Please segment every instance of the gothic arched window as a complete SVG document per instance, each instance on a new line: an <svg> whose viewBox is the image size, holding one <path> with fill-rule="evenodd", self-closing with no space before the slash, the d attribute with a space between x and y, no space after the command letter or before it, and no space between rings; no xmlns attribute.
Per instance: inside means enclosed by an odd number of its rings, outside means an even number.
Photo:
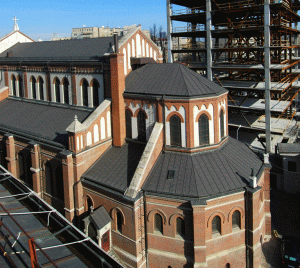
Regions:
<svg viewBox="0 0 300 268"><path fill-rule="evenodd" d="M83 106L88 106L88 83L86 79L85 78L82 82L82 102Z"/></svg>
<svg viewBox="0 0 300 268"><path fill-rule="evenodd" d="M22 78L19 74L18 79L19 92L19 96L22 97L23 97L23 83Z"/></svg>
<svg viewBox="0 0 300 268"><path fill-rule="evenodd" d="M176 220L176 234L182 236L180 237L185 237L185 223L183 219L179 217Z"/></svg>
<svg viewBox="0 0 300 268"><path fill-rule="evenodd" d="M209 121L208 117L204 114L202 114L199 118L198 122L199 126L199 144L201 145L205 145L209 144Z"/></svg>
<svg viewBox="0 0 300 268"><path fill-rule="evenodd" d="M220 128L221 140L224 136L224 114L223 110L221 110L220 117Z"/></svg>
<svg viewBox="0 0 300 268"><path fill-rule="evenodd" d="M31 80L32 94L32 98L35 99L36 99L36 80L32 75Z"/></svg>
<svg viewBox="0 0 300 268"><path fill-rule="evenodd" d="M69 84L68 79L64 78L63 83L64 100L65 105L66 104L70 104L69 101Z"/></svg>
<svg viewBox="0 0 300 268"><path fill-rule="evenodd" d="M99 88L100 88L99 84L97 80L93 79L92 86L93 102L93 107L98 107L99 105Z"/></svg>
<svg viewBox="0 0 300 268"><path fill-rule="evenodd" d="M237 209L232 215L232 228L241 228L241 216L239 211Z"/></svg>
<svg viewBox="0 0 300 268"><path fill-rule="evenodd" d="M131 139L132 137L132 128L131 119L131 115L129 111L130 110L126 110L125 112L126 126L126 137Z"/></svg>
<svg viewBox="0 0 300 268"><path fill-rule="evenodd" d="M146 115L144 111L140 110L137 116L138 133L138 140L142 141L146 141Z"/></svg>
<svg viewBox="0 0 300 268"><path fill-rule="evenodd" d="M14 75L13 74L11 78L12 92L13 96L16 96L16 79Z"/></svg>
<svg viewBox="0 0 300 268"><path fill-rule="evenodd" d="M162 216L158 213L156 213L154 217L154 231L158 232L162 234L163 234L163 221Z"/></svg>
<svg viewBox="0 0 300 268"><path fill-rule="evenodd" d="M212 234L221 234L221 218L219 216L215 216L212 221Z"/></svg>
<svg viewBox="0 0 300 268"><path fill-rule="evenodd" d="M40 77L38 80L39 89L40 99L40 100L44 100L44 82L42 78Z"/></svg>
<svg viewBox="0 0 300 268"><path fill-rule="evenodd" d="M56 102L60 103L61 100L60 95L60 82L58 78L55 78L54 85L56 98Z"/></svg>
<svg viewBox="0 0 300 268"><path fill-rule="evenodd" d="M177 115L173 115L170 119L170 142L171 146L181 146L181 121L179 117Z"/></svg>

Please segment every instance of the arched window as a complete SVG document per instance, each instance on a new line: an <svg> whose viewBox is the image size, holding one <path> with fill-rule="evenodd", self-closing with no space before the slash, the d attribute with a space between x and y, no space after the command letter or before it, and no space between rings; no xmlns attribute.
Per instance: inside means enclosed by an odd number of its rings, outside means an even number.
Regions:
<svg viewBox="0 0 300 268"><path fill-rule="evenodd" d="M32 98L35 99L36 99L36 80L32 75L31 80L32 94Z"/></svg>
<svg viewBox="0 0 300 268"><path fill-rule="evenodd" d="M82 102L83 106L87 106L86 107L88 106L88 83L86 79L85 78L82 82Z"/></svg>
<svg viewBox="0 0 300 268"><path fill-rule="evenodd" d="M146 115L144 111L140 110L137 116L138 133L138 140L143 141L145 142L146 140Z"/></svg>
<svg viewBox="0 0 300 268"><path fill-rule="evenodd" d="M93 79L92 86L93 102L93 107L98 107L99 105L99 88L100 88L99 84L97 80Z"/></svg>
<svg viewBox="0 0 300 268"><path fill-rule="evenodd" d="M230 268L230 264L228 262L225 267L226 268Z"/></svg>
<svg viewBox="0 0 300 268"><path fill-rule="evenodd" d="M130 110L126 110L125 112L126 126L126 137L131 139L132 137L132 128L131 119L131 115L129 111Z"/></svg>
<svg viewBox="0 0 300 268"><path fill-rule="evenodd" d="M219 216L215 216L212 221L212 234L221 234L221 218Z"/></svg>
<svg viewBox="0 0 300 268"><path fill-rule="evenodd" d="M223 110L221 110L220 117L220 128L221 140L224 136L224 114Z"/></svg>
<svg viewBox="0 0 300 268"><path fill-rule="evenodd" d="M12 92L13 96L16 96L16 79L14 75L13 74L11 78Z"/></svg>
<svg viewBox="0 0 300 268"><path fill-rule="evenodd" d="M239 228L240 230L241 226L241 215L239 211L237 209L232 215L232 227L233 229L235 228Z"/></svg>
<svg viewBox="0 0 300 268"><path fill-rule="evenodd" d="M32 166L31 158L31 154L29 150L25 149L22 149L18 154L19 173L19 176L22 181L28 186L32 189L33 184L32 173L30 169Z"/></svg>
<svg viewBox="0 0 300 268"><path fill-rule="evenodd" d="M70 104L69 101L69 84L68 79L64 78L63 83L64 100L65 105L66 104Z"/></svg>
<svg viewBox="0 0 300 268"><path fill-rule="evenodd" d="M19 92L19 96L21 97L25 97L23 95L23 83L22 78L19 74L18 79Z"/></svg>
<svg viewBox="0 0 300 268"><path fill-rule="evenodd" d="M61 98L60 97L60 82L58 78L55 78L54 85L56 98L56 102L60 103Z"/></svg>
<svg viewBox="0 0 300 268"><path fill-rule="evenodd" d="M60 164L56 167L55 172L55 189L56 191L55 196L59 198L60 200L64 201L64 188L63 177L63 173L62 164Z"/></svg>
<svg viewBox="0 0 300 268"><path fill-rule="evenodd" d="M209 144L209 122L208 117L204 114L202 114L199 118L198 122L199 126L199 144L201 145L205 145Z"/></svg>
<svg viewBox="0 0 300 268"><path fill-rule="evenodd" d="M39 88L40 100L44 100L44 82L42 78L40 77L38 82L39 86Z"/></svg>
<svg viewBox="0 0 300 268"><path fill-rule="evenodd" d="M181 121L179 117L177 115L173 115L170 119L170 142L171 146L181 146Z"/></svg>
<svg viewBox="0 0 300 268"><path fill-rule="evenodd" d="M185 236L185 223L183 219L179 217L176 220L176 234L179 235L184 238Z"/></svg>
<svg viewBox="0 0 300 268"><path fill-rule="evenodd" d="M117 225L116 223L117 227L117 229L121 234L122 232L122 226L123 218L121 212L117 211L116 215L117 221Z"/></svg>
<svg viewBox="0 0 300 268"><path fill-rule="evenodd" d="M157 213L156 213L154 217L154 231L159 232L161 234L163 234L163 220L161 215Z"/></svg>

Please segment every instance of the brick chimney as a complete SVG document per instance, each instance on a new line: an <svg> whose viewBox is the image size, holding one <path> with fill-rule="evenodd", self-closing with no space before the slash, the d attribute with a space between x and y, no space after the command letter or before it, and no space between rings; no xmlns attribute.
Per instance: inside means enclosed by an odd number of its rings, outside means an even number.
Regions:
<svg viewBox="0 0 300 268"><path fill-rule="evenodd" d="M119 53L111 54L110 59L111 84L112 111L112 124L113 144L114 146L121 147L125 142L126 133L125 116L125 106L124 102L123 93L125 89L125 85L124 62L124 55Z"/></svg>

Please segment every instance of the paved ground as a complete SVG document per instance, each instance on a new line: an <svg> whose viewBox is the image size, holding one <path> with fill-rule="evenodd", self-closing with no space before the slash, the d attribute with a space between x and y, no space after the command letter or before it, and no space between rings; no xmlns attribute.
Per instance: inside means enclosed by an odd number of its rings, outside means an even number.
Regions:
<svg viewBox="0 0 300 268"><path fill-rule="evenodd" d="M271 189L271 204L272 226L272 230L277 230L278 234L283 235L288 235L300 239L300 195L294 194L290 194L275 190ZM263 244L263 252L264 256L262 264L262 268L279 268L281 259L280 256L280 239L276 239L272 237L268 242Z"/></svg>

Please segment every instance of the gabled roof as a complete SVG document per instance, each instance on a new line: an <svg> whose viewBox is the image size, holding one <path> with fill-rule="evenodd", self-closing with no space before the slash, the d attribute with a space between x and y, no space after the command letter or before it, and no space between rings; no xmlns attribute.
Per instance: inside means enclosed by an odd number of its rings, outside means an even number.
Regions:
<svg viewBox="0 0 300 268"><path fill-rule="evenodd" d="M106 53L112 53L113 37L102 37L100 38L96 38L76 39L56 41L50 41L27 43L19 43L9 48L11 55L9 58L6 58L7 54L6 51L0 54L0 59L5 58L8 60L12 60L17 58L28 59L37 59L41 60L46 59L66 59L73 60L79 59L92 60L101 57Z"/></svg>
<svg viewBox="0 0 300 268"><path fill-rule="evenodd" d="M187 98L196 97L203 97L218 96L227 92L224 88L209 80L185 66L181 64L172 63L174 64L167 63L169 64L148 64L130 73L126 78L126 85L125 94L135 94L167 96L171 96Z"/></svg>
<svg viewBox="0 0 300 268"><path fill-rule="evenodd" d="M21 34L32 41L33 42L35 41L20 31L18 30L15 31L13 31L0 38L0 42L4 40L15 33L19 32L17 33Z"/></svg>
<svg viewBox="0 0 300 268"><path fill-rule="evenodd" d="M238 190L248 185L250 176L253 168L255 176L259 179L262 173L264 165L258 156L253 152L244 144L230 137L228 141L218 149L193 154L187 153L180 153L168 151L161 154L142 188L144 190L151 193L157 193L181 197L203 198L226 194L226 193ZM168 178L169 170L174 171L174 175L172 179Z"/></svg>
<svg viewBox="0 0 300 268"><path fill-rule="evenodd" d="M101 206L94 211L94 212L84 219L84 221L88 220L88 219L94 223L97 230L101 229L106 226L106 225L112 221L112 220L106 209L105 210L104 206Z"/></svg>
<svg viewBox="0 0 300 268"><path fill-rule="evenodd" d="M48 103L42 103L26 101L22 101L14 99L4 99L0 104L0 129L7 129L11 134L18 133L34 136L34 137L51 141L61 144L67 148L68 144L68 134L66 129L73 121L76 114L81 123L91 112L74 107L70 108L51 105Z"/></svg>

